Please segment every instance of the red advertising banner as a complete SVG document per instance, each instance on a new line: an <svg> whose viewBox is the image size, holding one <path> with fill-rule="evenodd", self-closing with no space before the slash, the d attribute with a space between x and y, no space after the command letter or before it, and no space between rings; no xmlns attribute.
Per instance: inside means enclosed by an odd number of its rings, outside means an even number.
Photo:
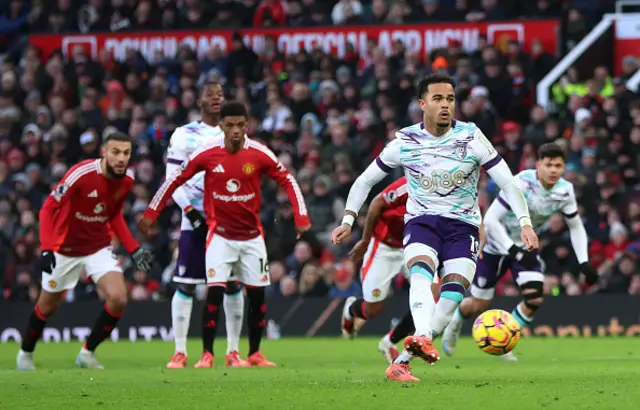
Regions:
<svg viewBox="0 0 640 410"><path fill-rule="evenodd" d="M621 74L622 63L623 57L630 55L635 57L640 61L640 25L638 24L637 13L633 17L624 15L616 18L615 25L615 34L614 59L615 63L614 68L614 73L617 75Z"/></svg>
<svg viewBox="0 0 640 410"><path fill-rule="evenodd" d="M445 47L453 40L459 41L465 50L476 50L480 36L485 35L491 44L504 44L511 39L516 39L528 49L534 40L539 39L548 52L556 54L559 31L559 21L555 20L534 21L424 24L336 27L264 29L247 29L241 30L245 43L258 52L262 49L268 37L274 37L280 50L285 53L295 53L301 50L310 50L319 47L339 57L344 56L347 43L352 43L361 55L365 55L367 39L374 39L387 53L391 53L394 41L400 38L409 50L424 54L435 48ZM211 30L183 31L168 31L125 33L101 33L81 35L30 35L30 42L40 48L46 56L57 49L61 49L65 55L69 55L74 46L84 46L94 58L104 49L112 51L118 60L123 59L128 48L138 49L147 60L153 61L157 50L162 51L164 56L173 56L181 44L188 44L201 56L209 47L218 46L223 50L230 49L232 32Z"/></svg>

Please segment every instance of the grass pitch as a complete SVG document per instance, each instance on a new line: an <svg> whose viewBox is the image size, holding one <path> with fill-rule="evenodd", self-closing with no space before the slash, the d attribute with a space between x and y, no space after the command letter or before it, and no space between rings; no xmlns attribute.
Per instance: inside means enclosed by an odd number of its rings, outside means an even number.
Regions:
<svg viewBox="0 0 640 410"><path fill-rule="evenodd" d="M640 344L638 338L523 339L514 351L520 358L520 362L507 362L480 352L469 339L462 340L455 358L444 357L433 367L417 360L413 362L414 374L421 379L421 383L407 384L385 381L386 364L377 351L377 339L365 338L351 340L314 338L265 341L263 351L268 358L279 363L277 368L228 369L223 366L225 340L217 341L216 369L166 370L164 366L172 352L172 344L160 342L140 343L107 343L98 349L98 358L106 368L102 371L78 370L73 365L80 344L40 344L36 351L37 373L15 372L15 356L19 347L15 344L0 345L0 409L320 409L324 408L357 410L405 408L426 409L564 409L638 409L640 400ZM200 343L194 339L189 345L192 366L200 352Z"/></svg>

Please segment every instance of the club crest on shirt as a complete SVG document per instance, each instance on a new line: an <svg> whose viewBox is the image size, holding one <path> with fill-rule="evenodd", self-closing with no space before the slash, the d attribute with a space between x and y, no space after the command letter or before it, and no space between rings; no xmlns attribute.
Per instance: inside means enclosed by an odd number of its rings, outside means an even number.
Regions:
<svg viewBox="0 0 640 410"><path fill-rule="evenodd" d="M250 175L254 173L256 169L256 167L251 163L247 163L242 166L242 170L246 175Z"/></svg>
<svg viewBox="0 0 640 410"><path fill-rule="evenodd" d="M454 150L454 154L460 159L462 160L462 159L466 158L467 154L467 144L457 144Z"/></svg>

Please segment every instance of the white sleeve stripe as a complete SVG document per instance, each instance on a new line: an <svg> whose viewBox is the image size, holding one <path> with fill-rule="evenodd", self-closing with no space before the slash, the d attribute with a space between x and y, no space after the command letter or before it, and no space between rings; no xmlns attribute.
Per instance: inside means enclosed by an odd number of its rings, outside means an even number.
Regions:
<svg viewBox="0 0 640 410"><path fill-rule="evenodd" d="M89 173L96 171L95 163L91 162L80 167L73 171L68 177L64 179L63 183L70 187L76 182L83 176Z"/></svg>
<svg viewBox="0 0 640 410"><path fill-rule="evenodd" d="M165 181L153 197L149 206L150 209L156 210L160 203L162 198L163 198L170 186L177 178L180 172L176 172L165 180Z"/></svg>
<svg viewBox="0 0 640 410"><path fill-rule="evenodd" d="M398 197L403 195L407 194L408 190L407 184L403 184L396 190L397 194Z"/></svg>
<svg viewBox="0 0 640 410"><path fill-rule="evenodd" d="M192 159L196 157L203 152L213 148L222 146L219 141L212 141L202 146L191 154L188 159Z"/></svg>
<svg viewBox="0 0 640 410"><path fill-rule="evenodd" d="M260 151L266 155L276 163L280 163L278 159L275 155L268 147L253 140L248 140L249 142L249 146L256 149Z"/></svg>
<svg viewBox="0 0 640 410"><path fill-rule="evenodd" d="M307 216L307 210L303 195L299 186L297 182L293 176L290 173L287 177L293 188L295 196L298 205L299 211L300 216Z"/></svg>

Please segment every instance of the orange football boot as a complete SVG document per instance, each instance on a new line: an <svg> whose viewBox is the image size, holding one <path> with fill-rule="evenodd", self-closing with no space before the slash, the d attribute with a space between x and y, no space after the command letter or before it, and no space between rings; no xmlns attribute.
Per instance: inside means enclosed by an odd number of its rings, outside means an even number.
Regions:
<svg viewBox="0 0 640 410"><path fill-rule="evenodd" d="M185 368L187 364L187 357L184 353L178 352L177 352L172 356L171 361L167 363L166 368L170 369Z"/></svg>
<svg viewBox="0 0 640 410"><path fill-rule="evenodd" d="M212 353L208 352L204 352L201 357L199 361L195 364L194 368L210 368L214 367L214 357Z"/></svg>
<svg viewBox="0 0 640 410"><path fill-rule="evenodd" d="M407 351L412 355L421 358L426 361L430 364L433 364L439 360L440 358L438 351L434 347L431 339L425 336L409 336L404 339L404 346Z"/></svg>
<svg viewBox="0 0 640 410"><path fill-rule="evenodd" d="M248 361L243 359L237 351L235 351L230 353L226 356L225 365L225 366L230 367L249 367L251 366Z"/></svg>
<svg viewBox="0 0 640 410"><path fill-rule="evenodd" d="M251 366L258 367L274 367L277 365L276 364L272 362L265 359L261 352L257 352L249 356L247 360Z"/></svg>
<svg viewBox="0 0 640 410"><path fill-rule="evenodd" d="M409 364L391 364L386 371L386 377L391 380L395 381L408 382L418 382L421 380L413 376Z"/></svg>

